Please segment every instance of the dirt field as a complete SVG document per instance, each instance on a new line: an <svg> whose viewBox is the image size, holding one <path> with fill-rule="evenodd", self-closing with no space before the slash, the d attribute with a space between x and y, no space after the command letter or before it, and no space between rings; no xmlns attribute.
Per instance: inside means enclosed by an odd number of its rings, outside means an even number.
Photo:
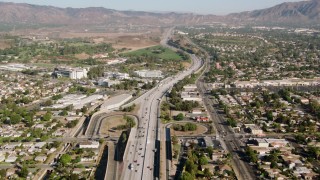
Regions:
<svg viewBox="0 0 320 180"><path fill-rule="evenodd" d="M188 62L184 62L182 63L183 65L186 69L190 67L191 65L192 64Z"/></svg>
<svg viewBox="0 0 320 180"><path fill-rule="evenodd" d="M85 53L80 53L82 54L77 54L74 56L78 59L87 59L91 56Z"/></svg>
<svg viewBox="0 0 320 180"><path fill-rule="evenodd" d="M185 116L187 113L188 112L182 111L176 111L172 110L171 113L172 116L176 116L181 113Z"/></svg>
<svg viewBox="0 0 320 180"><path fill-rule="evenodd" d="M95 43L101 43L103 42L112 44L114 48L119 49L126 48L128 51L140 49L153 46L160 44L160 39L162 35L162 30L159 28L145 28L140 31L134 32L126 32L120 31L115 33L107 30L103 32L85 31L85 29L81 29L73 30L75 29L53 28L41 28L39 29L34 29L30 30L28 29L15 31L15 35L28 36L35 36L39 35L50 38L54 39L56 38L60 39L81 38L85 38L90 40Z"/></svg>
<svg viewBox="0 0 320 180"><path fill-rule="evenodd" d="M115 130L115 129L118 125L122 125L126 124L126 122L123 118L123 116L114 116L109 118L108 118L103 121L102 124L100 132L100 134L104 135L115 136L120 136L122 131L123 130Z"/></svg>
<svg viewBox="0 0 320 180"><path fill-rule="evenodd" d="M12 42L5 40L0 40L0 49L4 49L12 47L11 46L11 44Z"/></svg>
<svg viewBox="0 0 320 180"><path fill-rule="evenodd" d="M173 127L172 129L170 125L170 127L172 131L171 135L182 136L192 136L204 134L206 131L207 133L207 128L203 125L196 123L197 125L197 130L195 131L177 131L173 130ZM187 123L176 123L174 124L179 124L183 125Z"/></svg>

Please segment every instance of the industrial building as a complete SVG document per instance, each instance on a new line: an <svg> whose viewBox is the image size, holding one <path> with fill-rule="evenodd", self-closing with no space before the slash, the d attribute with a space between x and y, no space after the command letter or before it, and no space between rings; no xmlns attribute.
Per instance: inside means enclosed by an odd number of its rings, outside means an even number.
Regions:
<svg viewBox="0 0 320 180"><path fill-rule="evenodd" d="M159 70L153 70L155 71L147 70L142 70L138 71L134 71L136 75L140 76L138 77L147 78L162 78L163 76L162 77L162 72Z"/></svg>
<svg viewBox="0 0 320 180"><path fill-rule="evenodd" d="M111 87L112 85L116 85L122 83L120 81L116 80L112 80L105 78L100 79L98 81L98 85L100 86Z"/></svg>
<svg viewBox="0 0 320 180"><path fill-rule="evenodd" d="M73 108L76 109L80 109L87 104L94 102L100 99L102 99L105 97L102 95L92 95L87 97L86 95L70 94L63 97L63 98L57 101L57 104L52 105L51 108L55 108L57 109L64 108L70 105L73 105Z"/></svg>
<svg viewBox="0 0 320 180"><path fill-rule="evenodd" d="M87 69L83 68L55 68L53 73L52 74L53 76L57 78L62 77L66 77L72 79L80 79L87 78L87 73L88 73Z"/></svg>
<svg viewBox="0 0 320 180"><path fill-rule="evenodd" d="M203 138L205 145L205 147L213 147L213 142L211 138L209 137L205 137Z"/></svg>
<svg viewBox="0 0 320 180"><path fill-rule="evenodd" d="M129 79L130 77L128 73L111 72L105 72L104 75L104 77L108 78L112 78L120 80Z"/></svg>

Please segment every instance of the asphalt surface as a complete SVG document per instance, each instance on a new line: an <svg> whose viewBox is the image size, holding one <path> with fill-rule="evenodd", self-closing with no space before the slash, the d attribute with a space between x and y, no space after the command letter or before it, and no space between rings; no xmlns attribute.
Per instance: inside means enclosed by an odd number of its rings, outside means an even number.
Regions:
<svg viewBox="0 0 320 180"><path fill-rule="evenodd" d="M136 134L131 134L134 138L134 140L130 141L127 146L126 157L124 160L124 167L121 179L126 180L136 180L140 179L143 180L147 180L156 179L154 176L154 168L159 168L154 166L155 153L160 150L155 148L155 147L159 131L158 126L158 116L159 118L158 110L160 105L159 101L170 88L176 83L197 70L202 66L202 62L199 58L194 55L190 55L193 61L192 65L189 69L179 73L174 77L169 77L163 80L154 88L147 92L139 98L133 102L141 105L138 113L139 115L139 126L137 129ZM166 40L170 36L172 32L168 31L165 38Z"/></svg>
<svg viewBox="0 0 320 180"><path fill-rule="evenodd" d="M100 127L102 120L106 118L108 115L106 111L105 113L101 113L96 115L92 117L87 128L86 133L85 131L85 136L90 137L88 136L93 136L97 134L99 129L100 129Z"/></svg>
<svg viewBox="0 0 320 180"><path fill-rule="evenodd" d="M204 98L203 99L209 113L213 121L214 125L216 129L216 135L219 140L220 140L222 147L226 150L231 154L232 154L232 164L238 178L238 179L247 180L255 179L255 176L253 171L253 167L252 167L247 163L242 160L239 156L237 152L240 152L243 147L241 143L240 138L241 135L234 133L231 128L227 125L224 118L221 114L217 113L216 109L214 108L215 104L210 98L210 95L207 94L205 85L200 79L197 83L198 88L200 92Z"/></svg>

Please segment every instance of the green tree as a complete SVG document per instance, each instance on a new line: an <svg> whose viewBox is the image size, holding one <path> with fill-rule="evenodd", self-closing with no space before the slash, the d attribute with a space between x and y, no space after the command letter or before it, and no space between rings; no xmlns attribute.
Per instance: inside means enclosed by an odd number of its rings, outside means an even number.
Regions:
<svg viewBox="0 0 320 180"><path fill-rule="evenodd" d="M133 118L125 115L124 118L127 122L126 121L126 126L129 128L131 128L135 126L136 124Z"/></svg>
<svg viewBox="0 0 320 180"><path fill-rule="evenodd" d="M47 112L42 118L43 121L47 121L51 120L52 116L53 115L49 112Z"/></svg>
<svg viewBox="0 0 320 180"><path fill-rule="evenodd" d="M68 128L72 128L76 126L78 124L79 120L77 119L78 120L74 120L67 123L66 126Z"/></svg>
<svg viewBox="0 0 320 180"><path fill-rule="evenodd" d="M85 114L86 112L87 114L88 108L85 106L84 106L81 108L81 112Z"/></svg>
<svg viewBox="0 0 320 180"><path fill-rule="evenodd" d="M210 146L206 148L206 152L210 155L208 156L211 157L213 153L213 147Z"/></svg>
<svg viewBox="0 0 320 180"><path fill-rule="evenodd" d="M185 170L191 174L195 174L196 171L197 173L197 165L192 161L192 157L190 160L189 158L186 162Z"/></svg>
<svg viewBox="0 0 320 180"><path fill-rule="evenodd" d="M174 119L178 121L180 121L184 119L184 115L181 113L180 112L177 116L176 115Z"/></svg>
<svg viewBox="0 0 320 180"><path fill-rule="evenodd" d="M247 147L245 153L246 151L246 154L249 158L251 162L256 163L258 161L258 157L257 153L254 152L251 147Z"/></svg>
<svg viewBox="0 0 320 180"><path fill-rule="evenodd" d="M70 180L79 180L79 175L77 174L71 174L70 176Z"/></svg>
<svg viewBox="0 0 320 180"><path fill-rule="evenodd" d="M122 138L122 143L125 143L127 141L127 137L126 133L123 133Z"/></svg>
<svg viewBox="0 0 320 180"><path fill-rule="evenodd" d="M270 121L274 120L273 119L273 116L272 111L267 111L266 114L267 119Z"/></svg>
<svg viewBox="0 0 320 180"><path fill-rule="evenodd" d="M14 113L10 118L11 125L12 124L16 124L21 122L22 117L18 114L16 114Z"/></svg>
<svg viewBox="0 0 320 180"><path fill-rule="evenodd" d="M237 125L237 124L236 120L232 118L228 118L227 121L228 125L232 127L236 127Z"/></svg>
<svg viewBox="0 0 320 180"><path fill-rule="evenodd" d="M212 174L208 168L205 168L203 174L207 179L210 179L212 176Z"/></svg>
<svg viewBox="0 0 320 180"><path fill-rule="evenodd" d="M181 180L194 180L194 176L188 172L184 172L181 177Z"/></svg>
<svg viewBox="0 0 320 180"><path fill-rule="evenodd" d="M27 178L29 172L27 168L28 167L23 166L25 167L22 167L19 173L19 176L23 178Z"/></svg>
<svg viewBox="0 0 320 180"><path fill-rule="evenodd" d="M59 162L64 166L71 162L72 159L70 155L66 154L64 154L60 157Z"/></svg>
<svg viewBox="0 0 320 180"><path fill-rule="evenodd" d="M52 99L53 100L57 100L62 98L63 96L60 94L52 96L51 100Z"/></svg>
<svg viewBox="0 0 320 180"><path fill-rule="evenodd" d="M64 109L64 110L59 113L60 116L64 116L68 115L68 111Z"/></svg>
<svg viewBox="0 0 320 180"><path fill-rule="evenodd" d="M53 101L49 99L50 100L45 101L43 104L43 106L49 106L53 105Z"/></svg>
<svg viewBox="0 0 320 180"><path fill-rule="evenodd" d="M6 170L5 169L1 169L0 172L0 179L5 179L6 175Z"/></svg>
<svg viewBox="0 0 320 180"><path fill-rule="evenodd" d="M199 158L199 163L200 165L204 165L208 164L208 159L205 157L207 156L203 156Z"/></svg>
<svg viewBox="0 0 320 180"><path fill-rule="evenodd" d="M309 154L311 158L313 158L317 160L319 159L320 155L320 148L318 147L309 146L308 148L308 152L311 154Z"/></svg>
<svg viewBox="0 0 320 180"><path fill-rule="evenodd" d="M82 157L78 156L76 158L72 160L72 163L75 164L81 162L81 158Z"/></svg>
<svg viewBox="0 0 320 180"><path fill-rule="evenodd" d="M184 127L186 131L195 131L197 129L197 125L193 123L186 123Z"/></svg>

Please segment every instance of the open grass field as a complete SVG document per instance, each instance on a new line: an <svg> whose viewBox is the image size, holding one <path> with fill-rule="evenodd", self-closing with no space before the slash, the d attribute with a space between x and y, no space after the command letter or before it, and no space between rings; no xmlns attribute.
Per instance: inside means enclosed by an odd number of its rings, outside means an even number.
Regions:
<svg viewBox="0 0 320 180"><path fill-rule="evenodd" d="M124 55L129 56L154 56L161 59L168 60L182 60L181 56L180 56L175 52L167 48L166 48L159 46L154 46L152 47L151 47L134 51L126 53L124 53Z"/></svg>
<svg viewBox="0 0 320 180"><path fill-rule="evenodd" d="M172 125L170 126L172 134L171 132L171 135L182 136L192 136L201 135L207 132L207 128L203 125L202 124L194 123L197 124L197 130L193 131L175 131L172 127ZM175 123L175 124L179 124L184 125L187 123L177 123L179 122Z"/></svg>

